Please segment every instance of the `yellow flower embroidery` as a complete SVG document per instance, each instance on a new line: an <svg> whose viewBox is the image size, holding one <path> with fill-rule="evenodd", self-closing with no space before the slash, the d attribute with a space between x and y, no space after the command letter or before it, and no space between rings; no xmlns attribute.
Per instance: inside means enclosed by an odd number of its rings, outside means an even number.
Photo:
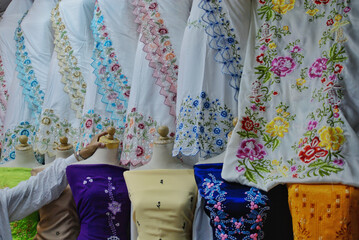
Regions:
<svg viewBox="0 0 359 240"><path fill-rule="evenodd" d="M279 165L279 162L276 160L272 160L272 165L277 166Z"/></svg>
<svg viewBox="0 0 359 240"><path fill-rule="evenodd" d="M280 108L279 107L276 111L277 113L281 113L283 110Z"/></svg>
<svg viewBox="0 0 359 240"><path fill-rule="evenodd" d="M283 117L287 117L291 114L289 112L285 112L282 114Z"/></svg>
<svg viewBox="0 0 359 240"><path fill-rule="evenodd" d="M335 16L335 21L337 21L337 22L341 20L342 19L342 15L339 14Z"/></svg>
<svg viewBox="0 0 359 240"><path fill-rule="evenodd" d="M266 132L270 134L273 137L277 136L282 137L284 137L284 133L287 132L288 132L289 124L286 120L281 117L275 117L273 120L266 125Z"/></svg>
<svg viewBox="0 0 359 240"><path fill-rule="evenodd" d="M301 78L299 78L296 80L296 84L299 86L301 86L305 84L306 82L306 80Z"/></svg>
<svg viewBox="0 0 359 240"><path fill-rule="evenodd" d="M274 5L272 9L277 12L281 14L286 14L286 13L294 8L295 0L272 0L272 4Z"/></svg>
<svg viewBox="0 0 359 240"><path fill-rule="evenodd" d="M272 49L276 48L276 44L272 42L273 43L271 43L268 45L270 49Z"/></svg>
<svg viewBox="0 0 359 240"><path fill-rule="evenodd" d="M287 26L283 26L283 30L288 31L289 29L289 27Z"/></svg>
<svg viewBox="0 0 359 240"><path fill-rule="evenodd" d="M316 14L319 10L315 8L315 9L312 10L310 9L305 13L311 16L317 15Z"/></svg>
<svg viewBox="0 0 359 240"><path fill-rule="evenodd" d="M333 149L331 150L337 151L341 147L345 140L344 136L343 131L340 127L330 127L324 126L317 132L319 133L321 142L320 141L319 146L327 149L328 150Z"/></svg>

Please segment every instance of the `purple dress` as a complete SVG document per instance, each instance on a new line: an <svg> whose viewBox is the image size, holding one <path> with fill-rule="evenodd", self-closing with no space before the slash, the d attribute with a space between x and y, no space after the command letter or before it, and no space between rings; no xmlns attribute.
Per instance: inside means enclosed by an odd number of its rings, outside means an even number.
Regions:
<svg viewBox="0 0 359 240"><path fill-rule="evenodd" d="M68 181L71 188L76 205L78 214L80 219L81 229L77 240L96 240L103 239L112 240L129 239L130 235L130 202L123 174L126 169L112 165L102 164L92 164L90 165L71 165L67 167L66 172Z"/></svg>

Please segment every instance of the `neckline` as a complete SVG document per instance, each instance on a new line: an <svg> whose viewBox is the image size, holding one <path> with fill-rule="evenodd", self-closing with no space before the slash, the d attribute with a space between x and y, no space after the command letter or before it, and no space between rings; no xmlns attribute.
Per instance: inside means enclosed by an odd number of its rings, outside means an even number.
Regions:
<svg viewBox="0 0 359 240"><path fill-rule="evenodd" d="M147 169L143 170L132 170L128 172L134 173L138 172L142 173L149 172L182 172L193 171L193 169Z"/></svg>
<svg viewBox="0 0 359 240"><path fill-rule="evenodd" d="M123 167L109 164L72 164L74 165L70 165L66 168L73 167L90 167L88 168L95 167L99 167L99 166L111 168L117 168L121 169L125 171L126 171L130 170Z"/></svg>

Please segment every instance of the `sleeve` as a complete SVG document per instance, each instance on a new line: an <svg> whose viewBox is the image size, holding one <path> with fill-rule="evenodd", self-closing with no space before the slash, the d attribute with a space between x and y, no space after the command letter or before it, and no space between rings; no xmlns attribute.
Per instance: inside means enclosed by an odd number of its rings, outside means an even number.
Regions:
<svg viewBox="0 0 359 240"><path fill-rule="evenodd" d="M6 201L8 212L10 222L18 220L23 218L45 205L58 198L68 184L66 177L66 167L70 164L76 162L76 158L72 155L66 159L56 159L51 166L38 174L37 176L32 176L26 181L19 183L16 187L9 189L4 189L5 191Z"/></svg>

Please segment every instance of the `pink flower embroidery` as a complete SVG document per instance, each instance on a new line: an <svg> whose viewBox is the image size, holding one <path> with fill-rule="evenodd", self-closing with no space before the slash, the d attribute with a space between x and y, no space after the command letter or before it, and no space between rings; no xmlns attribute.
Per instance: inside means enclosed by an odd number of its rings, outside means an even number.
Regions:
<svg viewBox="0 0 359 240"><path fill-rule="evenodd" d="M288 57L282 57L274 58L274 60L272 62L272 66L271 71L280 77L284 77L288 74L292 72L296 66L295 62L294 61L291 57L287 56Z"/></svg>
<svg viewBox="0 0 359 240"><path fill-rule="evenodd" d="M327 63L328 59L324 58L318 58L312 65L310 68L308 73L310 78L312 78L321 77L323 73L327 68Z"/></svg>
<svg viewBox="0 0 359 240"><path fill-rule="evenodd" d="M292 53L296 53L301 51L302 49L298 46L296 44L296 47L295 45L291 51Z"/></svg>
<svg viewBox="0 0 359 240"><path fill-rule="evenodd" d="M254 140L256 139L250 138L242 141L236 155L239 158L243 159L248 158L253 161L253 160L258 159L258 160L263 159L266 154L266 153L262 144L256 142L258 141Z"/></svg>
<svg viewBox="0 0 359 240"><path fill-rule="evenodd" d="M344 12L347 13L351 10L351 8L347 6L347 7L344 8Z"/></svg>
<svg viewBox="0 0 359 240"><path fill-rule="evenodd" d="M342 159L336 159L332 162L337 165L342 166L344 165L344 160Z"/></svg>
<svg viewBox="0 0 359 240"><path fill-rule="evenodd" d="M107 96L108 100L113 101L111 100L115 100L118 96L118 93L114 92L111 93Z"/></svg>
<svg viewBox="0 0 359 240"><path fill-rule="evenodd" d="M316 121L310 120L312 121L309 121L307 130L308 129L310 131L317 127L318 122Z"/></svg>

